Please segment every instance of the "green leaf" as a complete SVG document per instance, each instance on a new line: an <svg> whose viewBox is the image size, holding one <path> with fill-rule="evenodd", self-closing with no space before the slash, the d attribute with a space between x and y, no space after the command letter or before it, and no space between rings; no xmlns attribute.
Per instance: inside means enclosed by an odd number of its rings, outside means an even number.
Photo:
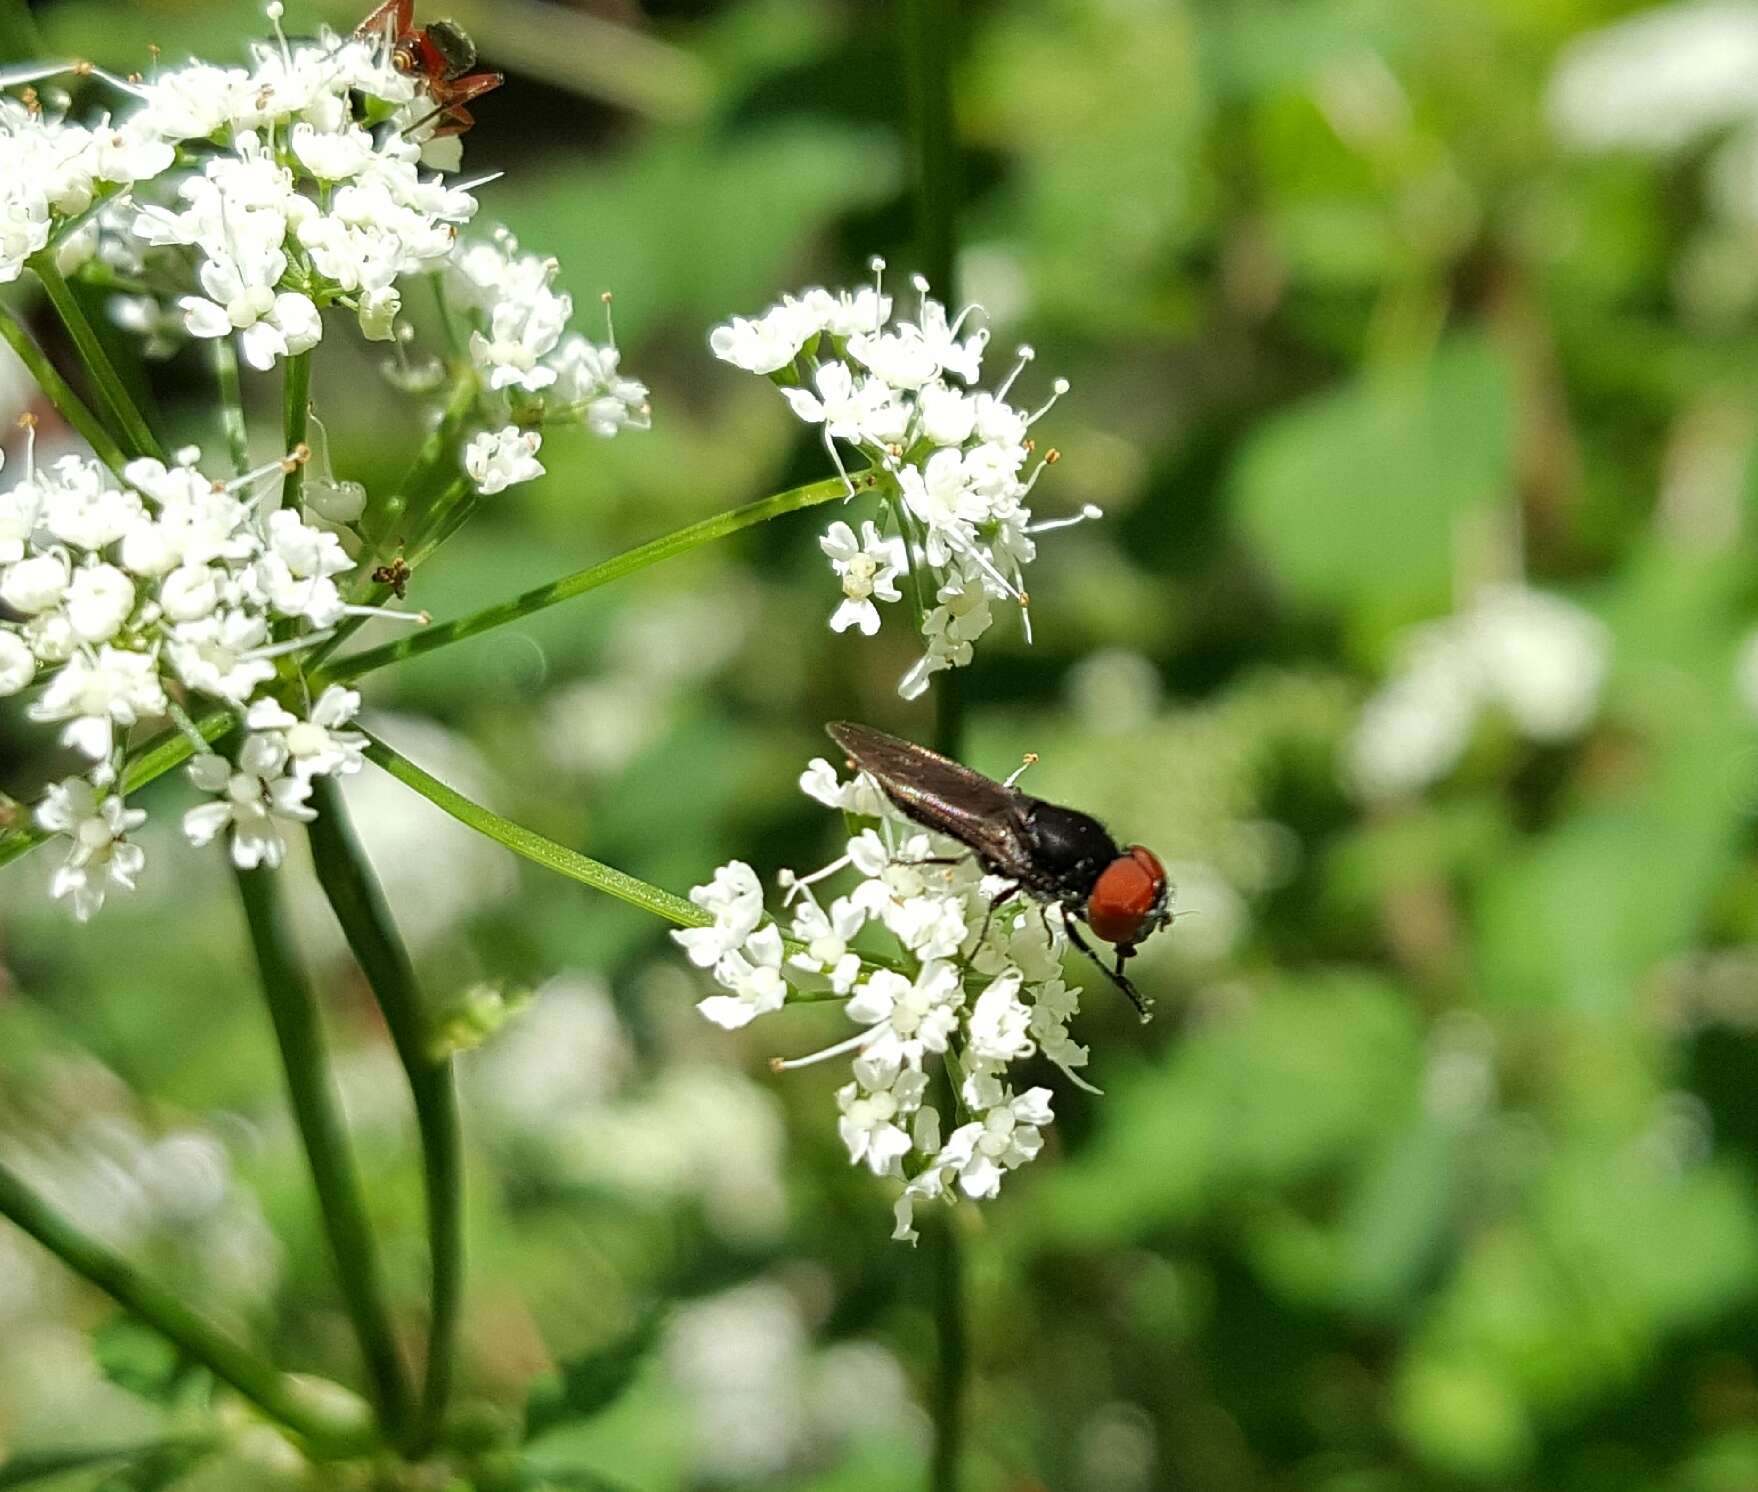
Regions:
<svg viewBox="0 0 1758 1492"><path fill-rule="evenodd" d="M557 1374L547 1376L534 1384L526 1404L526 1440L532 1440L557 1426L587 1420L610 1407L628 1389L642 1363L657 1341L663 1318L658 1310L647 1312L631 1329L600 1347L561 1361ZM557 1475L545 1472L552 1481Z"/></svg>
<svg viewBox="0 0 1758 1492"><path fill-rule="evenodd" d="M1511 372L1502 353L1482 336L1463 334L1450 338L1427 363L1367 370L1355 383L1316 397L1263 423L1245 446L1234 474L1242 521L1296 600L1315 607L1348 607L1367 597L1391 619L1400 620L1439 608L1449 593L1455 528L1461 515L1505 496L1512 480L1514 407Z"/></svg>
<svg viewBox="0 0 1758 1492"><path fill-rule="evenodd" d="M94 1333L93 1348L99 1368L110 1381L133 1394L160 1404L169 1402L191 1367L176 1346L129 1314L121 1314L110 1319Z"/></svg>

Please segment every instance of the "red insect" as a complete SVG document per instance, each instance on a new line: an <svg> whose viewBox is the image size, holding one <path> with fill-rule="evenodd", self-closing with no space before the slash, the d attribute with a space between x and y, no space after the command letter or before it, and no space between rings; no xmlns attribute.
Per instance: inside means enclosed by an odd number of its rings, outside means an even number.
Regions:
<svg viewBox="0 0 1758 1492"><path fill-rule="evenodd" d="M1143 846L1121 849L1103 827L1089 815L1037 799L918 745L852 722L833 722L826 729L854 765L868 773L903 814L915 822L953 838L971 851L986 870L1014 882L992 905L998 907L1020 891L1063 907L1068 936L1132 1001L1145 1022L1149 1006L1123 972L1124 965L1147 936L1170 921L1170 882L1159 859ZM1079 932L1079 920L1116 949L1116 968L1107 968Z"/></svg>
<svg viewBox="0 0 1758 1492"><path fill-rule="evenodd" d="M475 122L466 104L502 85L505 76L497 72L472 72L479 58L474 42L462 28L450 20L435 21L418 30L413 28L414 0L385 0L357 26L354 37L365 40L388 39L392 66L399 72L418 79L436 107L427 119L440 119L433 132L435 137L460 135Z"/></svg>

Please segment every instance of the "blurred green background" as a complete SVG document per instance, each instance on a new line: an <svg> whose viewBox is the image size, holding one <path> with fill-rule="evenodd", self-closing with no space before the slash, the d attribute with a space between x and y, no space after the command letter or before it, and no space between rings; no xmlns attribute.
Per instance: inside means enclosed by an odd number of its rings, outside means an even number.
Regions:
<svg viewBox="0 0 1758 1492"><path fill-rule="evenodd" d="M1065 454L1035 493L1042 517L1099 502L1108 520L1047 538L1032 577L1036 645L1000 622L965 678L969 762L999 775L1034 750L1034 792L1085 807L1173 863L1188 917L1135 965L1163 1017L1146 1029L1101 985L1078 1023L1101 1099L1059 1080L1051 1145L970 1228L970 1491L1492 1488L1737 1492L1758 1487L1758 724L1758 543L1758 4L1635 8L1612 0L969 0L956 76L967 195L960 274L997 334L1039 348L1022 399L1062 373L1074 389L1039 433ZM464 1389L505 1405L557 1361L614 1347L659 1313L626 1392L538 1443L557 1485L883 1492L922 1485L935 1304L923 1253L889 1242L889 1199L835 1138L832 1066L771 1078L765 1061L842 1035L835 1010L796 1008L732 1039L693 1015L702 987L651 919L504 856L381 777L349 793L438 1006L482 983L537 998L465 1064L471 1250ZM473 0L450 7L510 83L479 106L466 168L507 170L481 197L529 248L557 255L587 327L611 287L627 367L655 389L651 434L551 439L547 480L503 498L418 577L411 597L443 618L824 470L824 456L763 383L710 360L707 327L805 283L857 281L873 251L912 267L894 8L844 0L673 0L574 11L536 0ZM517 820L679 892L735 854L763 873L821 862L834 829L793 783L837 716L926 737L930 714L895 697L910 637L833 637L817 514L779 522L369 684L384 732L419 762ZM179 786L165 783L143 891L76 933L29 860L0 881L0 1123L10 1152L88 1223L296 1367L347 1378L355 1369L226 875L174 839ZM0 1228L0 1449L123 1440L177 1419L152 1348L18 1233ZM425 1269L410 1114L390 1049L308 879L302 933L321 974L393 1283L415 1338ZM225 61L262 23L246 5L53 0L36 13L55 48L143 67L148 42ZM316 390L340 475L388 483L420 435L349 336L322 344ZM303 1474L272 1441L246 1434L225 1455L108 1487L295 1487ZM179 439L215 439L198 357L167 366L160 406ZM0 787L28 798L55 763L17 712L0 717ZM357 19L296 0L289 30Z"/></svg>

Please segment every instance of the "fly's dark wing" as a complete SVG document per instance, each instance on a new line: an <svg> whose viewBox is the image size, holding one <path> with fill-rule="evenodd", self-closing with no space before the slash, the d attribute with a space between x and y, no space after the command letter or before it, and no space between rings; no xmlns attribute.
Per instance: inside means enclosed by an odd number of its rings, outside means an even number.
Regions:
<svg viewBox="0 0 1758 1492"><path fill-rule="evenodd" d="M872 776L895 805L913 821L955 839L972 850L989 869L1033 885L1037 878L1031 855L1025 813L1029 798L929 749L853 722L832 722L826 730L855 765Z"/></svg>

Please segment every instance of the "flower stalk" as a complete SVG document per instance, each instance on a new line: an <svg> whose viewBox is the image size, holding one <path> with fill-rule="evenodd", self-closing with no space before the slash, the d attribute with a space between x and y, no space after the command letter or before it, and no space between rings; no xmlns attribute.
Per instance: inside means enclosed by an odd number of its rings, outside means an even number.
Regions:
<svg viewBox="0 0 1758 1492"><path fill-rule="evenodd" d="M322 779L313 786L318 816L308 827L315 868L321 886L383 1014L411 1090L422 1149L431 1271L430 1312L424 1386L410 1442L411 1455L430 1448L447 1408L455 1355L464 1261L462 1147L457 1096L451 1059L434 1053L412 964L371 866L352 829L340 791L332 779Z"/></svg>
<svg viewBox="0 0 1758 1492"><path fill-rule="evenodd" d="M32 256L29 263L96 385L102 401L120 431L122 448L131 456L152 456L163 460L164 452L138 407L75 294L57 266L52 247Z"/></svg>
<svg viewBox="0 0 1758 1492"><path fill-rule="evenodd" d="M950 67L956 44L956 0L904 0L901 11L908 97L916 253L923 273L942 288L949 305L957 304L956 269L958 178L956 128ZM935 1299L936 1361L930 1410L934 1427L929 1476L931 1492L958 1492L969 1362L961 1243L950 1215L943 1218L931 1259ZM963 727L962 699L955 671L947 671L936 697L935 748L956 760L961 754ZM919 584L919 565L911 561L911 584ZM959 1086L948 1077L951 1099L956 1103Z"/></svg>
<svg viewBox="0 0 1758 1492"><path fill-rule="evenodd" d="M101 462L119 476L128 458L102 423L60 374L9 304L0 301L0 336L30 371L39 388L55 410L90 447Z"/></svg>
<svg viewBox="0 0 1758 1492"><path fill-rule="evenodd" d="M847 489L839 477L795 487L698 522L498 604L343 659L321 669L313 684L350 681L387 665L420 656L517 621L673 557L775 517L846 497ZM876 488L887 479L875 473L855 474L857 483Z"/></svg>
<svg viewBox="0 0 1758 1492"><path fill-rule="evenodd" d="M299 454L306 449L309 429L311 374L311 350L286 358L283 376L283 439L288 461L282 483L280 507L297 514L301 509L305 463Z"/></svg>
<svg viewBox="0 0 1758 1492"><path fill-rule="evenodd" d="M406 1444L412 1419L411 1397L386 1305L379 1260L334 1083L317 1007L300 969L284 917L274 871L261 869L234 871L281 1057L294 1115L306 1152L349 1318L361 1347L380 1420L392 1441Z"/></svg>
<svg viewBox="0 0 1758 1492"><path fill-rule="evenodd" d="M28 1233L72 1270L105 1293L280 1424L297 1433L314 1454L327 1457L355 1455L370 1449L377 1439L364 1413L354 1417L339 1406L333 1388L321 1397L257 1357L167 1289L141 1274L134 1266L60 1214L6 1165L0 1162L0 1214Z"/></svg>

